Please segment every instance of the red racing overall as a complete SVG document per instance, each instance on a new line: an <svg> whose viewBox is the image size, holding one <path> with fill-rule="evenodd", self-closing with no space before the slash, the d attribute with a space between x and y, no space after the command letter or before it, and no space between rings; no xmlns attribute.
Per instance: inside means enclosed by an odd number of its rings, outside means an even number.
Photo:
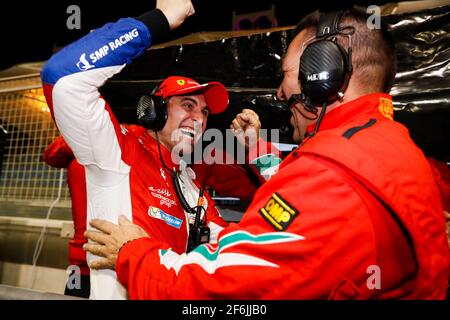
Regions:
<svg viewBox="0 0 450 320"><path fill-rule="evenodd" d="M392 120L393 112L391 97L383 94L371 94L347 103L327 113L318 134L305 142L283 161L278 172L257 191L251 204L240 223L231 225L220 233L218 243L200 246L188 254L180 255L155 239L142 238L126 244L119 253L116 269L119 280L127 287L132 299L373 299L445 299L449 273L449 256L439 192L434 181L429 164L422 153L412 141L406 128Z"/></svg>

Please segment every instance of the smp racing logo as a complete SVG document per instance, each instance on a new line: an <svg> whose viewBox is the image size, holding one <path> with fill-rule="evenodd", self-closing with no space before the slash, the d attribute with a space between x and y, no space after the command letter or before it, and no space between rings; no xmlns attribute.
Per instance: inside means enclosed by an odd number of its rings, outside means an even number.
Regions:
<svg viewBox="0 0 450 320"><path fill-rule="evenodd" d="M115 39L102 46L93 52L88 55L85 52L81 55L79 60L76 64L79 70L84 71L88 70L95 67L95 63L99 61L105 57L111 52L117 49L131 41L139 36L138 30L136 28L126 33L121 35Z"/></svg>
<svg viewBox="0 0 450 320"><path fill-rule="evenodd" d="M80 57L80 58L77 64L76 64L79 70L84 71L88 70L95 67L95 66L90 64L86 58L86 54L84 52Z"/></svg>

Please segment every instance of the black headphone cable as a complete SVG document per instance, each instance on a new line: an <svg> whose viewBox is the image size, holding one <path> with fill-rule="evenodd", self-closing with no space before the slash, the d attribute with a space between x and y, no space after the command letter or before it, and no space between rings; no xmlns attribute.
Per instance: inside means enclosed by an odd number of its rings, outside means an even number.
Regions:
<svg viewBox="0 0 450 320"><path fill-rule="evenodd" d="M324 102L321 110L317 120L315 126L312 136L316 135L318 131L324 116L326 112L327 107L327 103L325 102Z"/></svg>
<svg viewBox="0 0 450 320"><path fill-rule="evenodd" d="M175 190L176 195L179 201L185 211L191 214L195 214L196 213L194 208L190 207L182 192L180 184L178 178L178 173L175 167L171 169L166 165L163 159L160 144L159 136L157 131L155 131L156 136L157 140L159 154L161 162L166 169L170 172L171 179Z"/></svg>
<svg viewBox="0 0 450 320"><path fill-rule="evenodd" d="M189 214L191 214L195 216L193 224L191 225L188 218L189 228L187 246L186 251L189 252L196 248L199 245L203 243L208 243L210 238L210 228L205 225L201 225L201 216L202 210L205 212L204 217L205 221L202 223L206 224L206 216L206 212L203 206L204 197L203 192L204 192L203 188L199 188L199 197L197 206L193 207L190 206L185 198L181 189L180 183L178 179L178 172L174 166L171 171L165 163L163 159L161 150L159 137L157 131L155 131L156 136L158 145L158 149L161 162L166 169L170 172L171 178L175 191L177 197L184 210Z"/></svg>

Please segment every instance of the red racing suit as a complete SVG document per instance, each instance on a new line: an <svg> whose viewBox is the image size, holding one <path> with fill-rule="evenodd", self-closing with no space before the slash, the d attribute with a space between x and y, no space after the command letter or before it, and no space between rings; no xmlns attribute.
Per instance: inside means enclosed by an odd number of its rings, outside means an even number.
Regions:
<svg viewBox="0 0 450 320"><path fill-rule="evenodd" d="M192 167L196 175L196 179L206 188L210 187L216 191L218 195L222 195L239 198L242 200L251 200L257 189L260 183L260 182L252 182L243 166L236 164L217 164L207 165L202 163L200 164L194 164ZM261 180L261 178L257 173L256 177Z"/></svg>
<svg viewBox="0 0 450 320"><path fill-rule="evenodd" d="M119 72L135 58L139 56L149 47L152 41L170 30L167 20L161 11L154 10L137 18L124 18L115 23L109 23L66 47L51 57L44 67L41 75L44 93L52 115L59 130L80 164L84 166L87 198L87 226L92 218L105 219L116 223L120 214L125 215L135 223L144 228L148 234L171 247L174 252L181 253L186 251L190 217L183 209L176 195L170 176L170 169L180 167L173 162L170 151L161 145L160 153L157 141L144 131L134 131L120 125L98 90L107 80ZM117 280L116 272L109 270L91 270L91 299L126 299L126 291ZM211 242L215 242L219 233L227 224L220 216L210 196L205 192L206 221L211 231ZM180 180L189 204L195 207L200 185L192 179L193 173L188 169L182 171ZM256 164L262 173L277 170L279 158L274 153ZM88 253L87 262L98 258Z"/></svg>
<svg viewBox="0 0 450 320"><path fill-rule="evenodd" d="M79 266L82 274L89 275L90 271L86 261L86 253L83 249L83 245L88 241L84 236L86 229L87 208L85 172L84 167L77 162L71 149L64 140L62 136L58 136L44 151L43 160L48 164L57 168L67 168L67 182L71 196L72 204L72 215L74 226L74 235L69 244L69 264ZM241 166L237 165L216 164L208 165L203 163L194 165L193 168L198 180L203 187L210 186L223 195L238 197L242 199L250 199L254 194L256 190L256 186L247 177L246 172ZM132 131L137 134L144 134L145 128L133 125L129 126L124 126L125 128Z"/></svg>
<svg viewBox="0 0 450 320"><path fill-rule="evenodd" d="M443 209L448 212L450 212L450 170L447 163L439 161L433 158L428 157L428 162L429 160L432 170L433 174L435 178L439 188L443 205Z"/></svg>
<svg viewBox="0 0 450 320"><path fill-rule="evenodd" d="M87 223L94 218L105 219L116 223L120 214L125 215L135 223L143 227L152 238L165 242L176 252L181 253L186 250L190 217L183 209L176 196L169 172L161 162L157 142L145 132L134 132L119 124L109 108L108 104L100 95L98 89L108 79L119 72L133 59L142 54L156 37L169 29L168 23L161 11L155 10L138 18L121 19L116 23L110 23L94 31L55 54L45 65L41 75L46 99L59 130L80 164L84 165L87 196ZM115 272L110 270L95 271L91 269L91 299L126 299L127 292L119 283ZM212 243L226 224L220 216L210 196L205 194L206 221L211 230ZM173 163L170 151L161 145L161 156L169 169L179 167ZM191 190L191 199L198 199L198 186L195 182L184 180L182 187ZM99 257L88 254L87 258L88 262Z"/></svg>
<svg viewBox="0 0 450 320"><path fill-rule="evenodd" d="M445 299L449 274L449 252L446 240L445 225L439 193L426 158L412 141L406 128L392 120L393 112L391 98L384 94L371 94L349 102L328 112L317 135L303 143L282 162L278 172L257 191L240 224L233 224L221 231L217 244L201 245L188 254L178 254L167 245L152 238L141 238L126 244L119 253L116 269L119 280L128 288L131 299L367 299L371 298L388 299Z"/></svg>
<svg viewBox="0 0 450 320"><path fill-rule="evenodd" d="M67 168L67 183L71 197L71 208L74 227L74 233L73 237L69 242L69 264L80 267L80 270L83 275L89 275L90 271L86 259L86 253L83 249L83 245L88 241L84 236L86 229L87 204L86 187L85 171L83 166L77 162L75 156L70 148L64 140L62 136L58 136L45 150L43 156L43 161L55 168ZM132 125L125 128L139 134L146 130L142 127Z"/></svg>

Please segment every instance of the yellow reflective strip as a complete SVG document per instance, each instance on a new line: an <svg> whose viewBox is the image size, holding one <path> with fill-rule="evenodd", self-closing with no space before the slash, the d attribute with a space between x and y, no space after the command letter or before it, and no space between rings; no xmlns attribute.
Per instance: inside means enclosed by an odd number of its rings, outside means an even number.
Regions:
<svg viewBox="0 0 450 320"><path fill-rule="evenodd" d="M269 219L274 225L274 226L280 230L282 230L282 226L272 218L268 212L263 208L262 207L261 211L265 217Z"/></svg>
<svg viewBox="0 0 450 320"><path fill-rule="evenodd" d="M284 203L285 202L281 199L275 194L273 194L272 197L276 199L278 203L280 203L283 207L284 208L292 214L290 215L294 215L295 213L295 211Z"/></svg>

